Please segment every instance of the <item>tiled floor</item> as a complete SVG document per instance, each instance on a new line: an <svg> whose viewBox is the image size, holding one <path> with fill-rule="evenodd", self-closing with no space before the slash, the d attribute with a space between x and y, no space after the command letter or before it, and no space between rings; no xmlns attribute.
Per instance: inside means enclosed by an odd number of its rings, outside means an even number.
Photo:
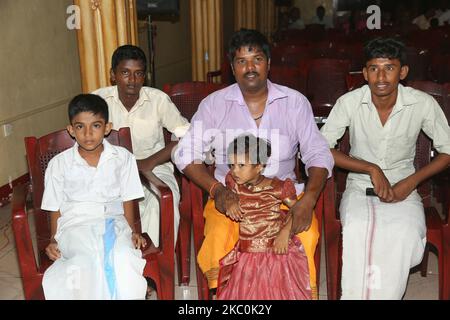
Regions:
<svg viewBox="0 0 450 320"><path fill-rule="evenodd" d="M0 299L19 300L24 299L20 275L19 271L11 226L11 221L10 206L0 207ZM430 254L429 260L428 275L426 278L421 277L419 271L410 275L407 290L404 299L410 300L415 299L438 299L438 287L437 258L434 254ZM191 282L189 286L176 286L176 299L183 300L197 300L197 291L195 273L194 257L192 255L191 262ZM325 262L322 254L320 278L321 278L320 287L320 299L325 300L326 296ZM152 295L151 299L156 299L156 295Z"/></svg>

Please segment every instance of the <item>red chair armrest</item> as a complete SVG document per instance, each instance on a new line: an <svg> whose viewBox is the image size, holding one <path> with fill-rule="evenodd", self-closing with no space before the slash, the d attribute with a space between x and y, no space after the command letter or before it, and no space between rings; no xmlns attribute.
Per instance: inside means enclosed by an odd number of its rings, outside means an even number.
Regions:
<svg viewBox="0 0 450 320"><path fill-rule="evenodd" d="M32 240L30 230L26 205L26 202L29 192L30 187L27 183L13 187L12 204L12 225L17 251L20 270L23 278L34 278L39 274L36 259L34 253Z"/></svg>
<svg viewBox="0 0 450 320"><path fill-rule="evenodd" d="M157 177L153 174L144 175L141 171L140 176L142 184L149 190L155 194L159 200L160 204L160 250L162 250L174 252L174 216L173 197L171 189L162 181Z"/></svg>

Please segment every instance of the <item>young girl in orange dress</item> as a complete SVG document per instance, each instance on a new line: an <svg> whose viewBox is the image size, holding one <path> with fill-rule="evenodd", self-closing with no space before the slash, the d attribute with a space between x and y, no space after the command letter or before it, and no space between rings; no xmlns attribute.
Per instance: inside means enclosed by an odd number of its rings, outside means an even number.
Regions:
<svg viewBox="0 0 450 320"><path fill-rule="evenodd" d="M293 206L297 200L294 184L288 179L284 181L274 178L267 178L262 174L271 152L269 144L264 140L251 135L244 135L236 138L228 148L228 156L230 163L230 170L226 177L226 185L236 193L239 198L239 203L231 207L226 214L232 219L239 222L239 240L233 250L220 260L219 282L217 292L217 299L226 300L294 300L311 299L311 294L307 258L302 245L296 237L290 234L292 221L291 216L280 209L282 203L289 208Z"/></svg>

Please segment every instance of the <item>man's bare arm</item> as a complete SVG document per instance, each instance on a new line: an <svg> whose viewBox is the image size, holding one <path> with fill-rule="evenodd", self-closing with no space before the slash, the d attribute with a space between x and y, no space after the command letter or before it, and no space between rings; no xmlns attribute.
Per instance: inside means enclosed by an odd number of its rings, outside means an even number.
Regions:
<svg viewBox="0 0 450 320"><path fill-rule="evenodd" d="M298 201L295 204L290 210L290 212L292 215L292 221L291 234L296 234L300 232L307 231L311 225L312 219L313 210L316 204L318 198L325 184L328 174L328 170L324 168L310 167L308 170L308 180L303 197Z"/></svg>

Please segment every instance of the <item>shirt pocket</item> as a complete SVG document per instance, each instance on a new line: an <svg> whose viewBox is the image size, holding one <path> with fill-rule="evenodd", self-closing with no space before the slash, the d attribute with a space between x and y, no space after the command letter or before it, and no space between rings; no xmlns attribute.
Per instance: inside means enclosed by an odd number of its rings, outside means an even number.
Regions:
<svg viewBox="0 0 450 320"><path fill-rule="evenodd" d="M74 165L71 169L66 171L64 179L64 191L65 195L68 200L79 201L85 201L86 195L90 195L91 179L94 173L90 171L82 166L78 165Z"/></svg>
<svg viewBox="0 0 450 320"><path fill-rule="evenodd" d="M389 142L388 155L390 162L393 164L397 163L401 161L409 160L414 158L416 143L417 138L409 137L406 135L396 135L389 138Z"/></svg>
<svg viewBox="0 0 450 320"><path fill-rule="evenodd" d="M151 119L146 120L138 119L133 119L131 123L132 130L133 144L133 148L140 149L150 149L154 148L157 142L161 139L162 133L162 128L159 124L159 122Z"/></svg>
<svg viewBox="0 0 450 320"><path fill-rule="evenodd" d="M101 172L99 172L97 183L96 182L97 188L96 193L101 195L105 199L109 199L113 200L121 197L121 172L125 164L117 159L111 159L109 163L104 165Z"/></svg>

